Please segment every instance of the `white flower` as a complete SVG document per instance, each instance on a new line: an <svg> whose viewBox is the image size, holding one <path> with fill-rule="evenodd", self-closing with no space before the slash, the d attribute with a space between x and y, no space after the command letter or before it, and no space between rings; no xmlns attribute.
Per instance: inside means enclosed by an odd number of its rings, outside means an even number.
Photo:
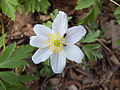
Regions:
<svg viewBox="0 0 120 90"><path fill-rule="evenodd" d="M36 64L38 64L44 61L50 57L50 60L53 72L56 73L61 73L63 70L66 64L66 58L67 58L72 61L75 61L77 63L81 63L84 56L83 52L80 49L80 48L75 45L74 44L80 40L86 33L86 29L82 26L81 25L72 27L68 29L68 25L67 16L65 12L59 11L59 15L58 13L52 25L52 31L50 28L40 24L35 25L34 27L34 31L36 35L37 36L32 36L30 39L30 45L33 46L37 47L39 48L32 57L32 61Z"/></svg>

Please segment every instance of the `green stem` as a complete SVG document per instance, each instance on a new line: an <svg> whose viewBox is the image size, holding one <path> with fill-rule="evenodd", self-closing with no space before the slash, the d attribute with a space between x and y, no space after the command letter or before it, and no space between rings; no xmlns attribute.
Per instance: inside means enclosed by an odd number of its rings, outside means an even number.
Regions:
<svg viewBox="0 0 120 90"><path fill-rule="evenodd" d="M2 33L4 36L5 32L4 34L5 31L3 18L1 16L1 20L2 28ZM3 48L4 51L5 49L5 38L3 42L4 43Z"/></svg>
<svg viewBox="0 0 120 90"><path fill-rule="evenodd" d="M119 4L116 2L112 0L109 0L112 2L120 7L120 4Z"/></svg>

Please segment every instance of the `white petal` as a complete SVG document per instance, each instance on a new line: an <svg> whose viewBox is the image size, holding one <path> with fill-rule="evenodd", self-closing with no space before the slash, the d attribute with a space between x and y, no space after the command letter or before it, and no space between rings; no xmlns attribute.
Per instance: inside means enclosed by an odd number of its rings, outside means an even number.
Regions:
<svg viewBox="0 0 120 90"><path fill-rule="evenodd" d="M42 48L49 46L46 44L47 40L45 37L32 36L30 38L30 45L35 47Z"/></svg>
<svg viewBox="0 0 120 90"><path fill-rule="evenodd" d="M49 47L45 48L39 48L32 57L32 61L36 64L38 64L44 61L49 58L52 53L51 52L49 48Z"/></svg>
<svg viewBox="0 0 120 90"><path fill-rule="evenodd" d="M81 63L84 56L83 52L80 50L80 48L75 45L68 45L64 47L64 51L66 55L66 56L69 60L74 61L77 63Z"/></svg>
<svg viewBox="0 0 120 90"><path fill-rule="evenodd" d="M51 63L52 69L54 73L61 73L63 70L66 64L66 59L65 54L63 50L59 51L61 52L53 53L54 54L50 57L51 61L50 59Z"/></svg>
<svg viewBox="0 0 120 90"><path fill-rule="evenodd" d="M68 26L67 16L66 13L65 13L61 11L59 11L59 15L58 13L54 21L53 22L52 26L52 30L54 30L56 34L57 34L59 31L61 36L62 36L66 33Z"/></svg>
<svg viewBox="0 0 120 90"><path fill-rule="evenodd" d="M81 25L77 26L75 26L68 29L66 35L66 42L69 43L73 43L73 44L79 41L80 39L81 41L81 39L86 33L86 29Z"/></svg>
<svg viewBox="0 0 120 90"><path fill-rule="evenodd" d="M33 29L34 29L35 34L38 36L43 36L47 38L49 36L48 33L51 34L52 32L52 30L50 28L40 24L36 24Z"/></svg>

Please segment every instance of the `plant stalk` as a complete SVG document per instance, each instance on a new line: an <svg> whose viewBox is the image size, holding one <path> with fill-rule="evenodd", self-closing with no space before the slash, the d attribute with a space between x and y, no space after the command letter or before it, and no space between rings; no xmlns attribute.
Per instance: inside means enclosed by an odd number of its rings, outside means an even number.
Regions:
<svg viewBox="0 0 120 90"><path fill-rule="evenodd" d="M113 0L109 0L112 2L120 7L120 4L119 4Z"/></svg>

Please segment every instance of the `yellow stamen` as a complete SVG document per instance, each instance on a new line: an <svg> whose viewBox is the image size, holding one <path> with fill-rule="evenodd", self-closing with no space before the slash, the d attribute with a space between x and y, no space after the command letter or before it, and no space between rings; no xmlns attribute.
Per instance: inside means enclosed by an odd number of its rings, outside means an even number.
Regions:
<svg viewBox="0 0 120 90"><path fill-rule="evenodd" d="M58 52L62 50L64 47L64 46L66 43L64 38L60 36L60 35L59 31L58 34L48 34L49 36L47 42L45 43L49 46L52 53L54 52Z"/></svg>

